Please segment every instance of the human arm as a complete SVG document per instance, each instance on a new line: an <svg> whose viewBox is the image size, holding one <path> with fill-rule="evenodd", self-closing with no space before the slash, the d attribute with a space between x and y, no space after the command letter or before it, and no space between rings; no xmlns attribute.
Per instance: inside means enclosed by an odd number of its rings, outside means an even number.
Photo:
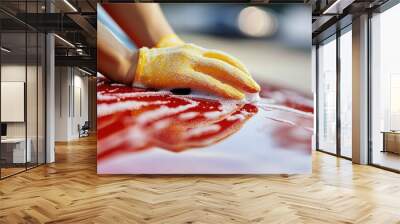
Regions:
<svg viewBox="0 0 400 224"><path fill-rule="evenodd" d="M129 85L132 84L134 78L134 74L136 70L136 63L135 63L138 59L138 51L132 51L125 47L100 21L97 24L98 35L97 40L98 53L97 51L97 67L99 72L105 75L112 80Z"/></svg>
<svg viewBox="0 0 400 224"><path fill-rule="evenodd" d="M259 91L260 87L252 78L245 66L237 59L223 52L204 48L191 44L186 44L178 38L176 36L168 25L169 29L164 29L164 26L150 28L156 30L154 33L145 28L147 34L140 37L159 48L152 48L142 47L137 51L132 51L123 46L109 30L99 23L98 28L98 70L112 80L131 85L137 85L161 89L186 88L212 93L219 96L232 99L243 99L245 92L254 93ZM129 9L135 11L150 10L147 8L125 8L123 7L118 10L123 11ZM140 36L143 30L139 29L134 33L130 33ZM114 4L104 7L110 9L114 8ZM134 12L135 15L140 15L144 12ZM127 13L125 19L132 20ZM161 19L161 24L164 24L165 19ZM116 4L117 8L123 6L120 4ZM147 27L143 24L137 27ZM131 27L135 27L135 22ZM126 20L125 25L129 24ZM124 16L123 12L120 18ZM158 32L159 28L162 32Z"/></svg>
<svg viewBox="0 0 400 224"><path fill-rule="evenodd" d="M138 48L143 47L165 47L179 44L183 44L183 41L178 38L163 14L159 5L155 3L143 3L139 4L125 3L106 3L102 5L105 10L124 31L128 35L131 40L133 40Z"/></svg>

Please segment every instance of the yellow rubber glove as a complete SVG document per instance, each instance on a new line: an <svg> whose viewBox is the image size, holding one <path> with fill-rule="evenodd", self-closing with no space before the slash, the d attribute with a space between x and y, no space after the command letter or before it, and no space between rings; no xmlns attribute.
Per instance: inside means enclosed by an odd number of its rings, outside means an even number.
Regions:
<svg viewBox="0 0 400 224"><path fill-rule="evenodd" d="M202 48L192 44L185 44L180 46L167 48L157 48L149 49L145 47L140 49L138 62L133 84L137 84L155 88L189 88L207 92L230 99L243 99L245 92L253 93L261 91L259 85L255 82L242 64L236 59L222 52Z"/></svg>
<svg viewBox="0 0 400 224"><path fill-rule="evenodd" d="M155 47L158 48L173 47L182 45L185 43L175 34L169 34L161 38L159 42L157 43Z"/></svg>
<svg viewBox="0 0 400 224"><path fill-rule="evenodd" d="M160 40L155 47L158 48L172 47L184 45L185 43L184 41L179 38L176 34L168 34L161 38ZM217 52L219 53L217 54L212 55L212 52L210 52L209 56L212 57L228 62L230 64L239 68L248 74L250 74L244 65L238 60L233 60L227 55L221 52Z"/></svg>

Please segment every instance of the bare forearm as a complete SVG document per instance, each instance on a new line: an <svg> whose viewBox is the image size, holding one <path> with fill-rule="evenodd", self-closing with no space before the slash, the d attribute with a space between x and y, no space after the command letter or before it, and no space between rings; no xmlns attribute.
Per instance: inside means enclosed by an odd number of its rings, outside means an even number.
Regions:
<svg viewBox="0 0 400 224"><path fill-rule="evenodd" d="M137 52L133 52L128 49L119 42L104 25L98 22L98 33L99 33L97 41L98 50L97 57L98 64L97 65L99 72L105 75L110 79L118 82L130 85L133 82L137 59Z"/></svg>
<svg viewBox="0 0 400 224"><path fill-rule="evenodd" d="M163 14L158 4L153 3L139 4L131 4L121 3L117 4L113 3L112 5L107 3L102 5L107 12L118 24L127 34L135 43L139 48L144 46L149 47L153 47L164 37L171 34L174 34L174 32L168 23Z"/></svg>

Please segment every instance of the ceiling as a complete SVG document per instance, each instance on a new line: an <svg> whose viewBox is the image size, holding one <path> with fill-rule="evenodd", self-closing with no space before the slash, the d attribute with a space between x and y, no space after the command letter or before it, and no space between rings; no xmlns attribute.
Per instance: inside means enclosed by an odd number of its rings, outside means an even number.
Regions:
<svg viewBox="0 0 400 224"><path fill-rule="evenodd" d="M46 0L0 0L0 23L2 34L2 46L12 50L7 55L8 60L20 61L26 57L33 58L36 54L37 49L36 33L54 32L59 36L55 38L55 43L56 65L73 66L80 66L95 71L96 69L96 10L97 0L48 0L46 5ZM35 33L34 35L28 32ZM39 45L39 48L43 46Z"/></svg>
<svg viewBox="0 0 400 224"><path fill-rule="evenodd" d="M8 56L14 55L16 58L26 55L25 48L25 31L54 32L62 38L55 38L57 63L61 65L82 66L86 66L96 70L96 12L97 0L48 0L47 6L45 0L0 0L0 25L3 33L2 38L2 45L13 50ZM347 16L357 15L357 13L372 9L388 1L386 0L295 0L291 1L281 0L256 0L250 2L259 3L281 3L285 2L300 3L310 3L312 7L313 38L313 42L330 35L335 31L334 25ZM30 53L35 53L37 44L31 42L32 37L28 36L27 40L28 44L27 51L29 59ZM114 1L98 1L100 2L128 2L126 1ZM75 46L73 47L61 39L63 39Z"/></svg>
<svg viewBox="0 0 400 224"><path fill-rule="evenodd" d="M372 12L390 0L315 0L312 4L313 11L312 24L312 30L313 44L316 44L334 34L338 30L342 29L352 23L352 18L359 15L363 13Z"/></svg>

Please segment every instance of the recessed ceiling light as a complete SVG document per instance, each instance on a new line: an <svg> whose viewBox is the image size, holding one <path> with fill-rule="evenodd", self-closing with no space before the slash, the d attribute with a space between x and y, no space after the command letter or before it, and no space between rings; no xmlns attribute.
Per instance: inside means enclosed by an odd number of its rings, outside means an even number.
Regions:
<svg viewBox="0 0 400 224"><path fill-rule="evenodd" d="M1 47L1 49L0 47L1 51L3 51L7 53L10 53L12 51L4 47Z"/></svg>
<svg viewBox="0 0 400 224"><path fill-rule="evenodd" d="M73 48L75 48L75 45L74 45L70 42L60 36L56 34L53 35L58 38L58 39L62 41L66 44Z"/></svg>
<svg viewBox="0 0 400 224"><path fill-rule="evenodd" d="M326 15L329 14L342 14L344 9L353 3L356 0L336 0L325 10L324 10L322 14Z"/></svg>
<svg viewBox="0 0 400 224"><path fill-rule="evenodd" d="M85 70L78 67L78 71L79 70L84 73L90 76L93 75L91 73Z"/></svg>
<svg viewBox="0 0 400 224"><path fill-rule="evenodd" d="M63 0L65 4L67 4L74 12L78 12L78 10L67 0Z"/></svg>

